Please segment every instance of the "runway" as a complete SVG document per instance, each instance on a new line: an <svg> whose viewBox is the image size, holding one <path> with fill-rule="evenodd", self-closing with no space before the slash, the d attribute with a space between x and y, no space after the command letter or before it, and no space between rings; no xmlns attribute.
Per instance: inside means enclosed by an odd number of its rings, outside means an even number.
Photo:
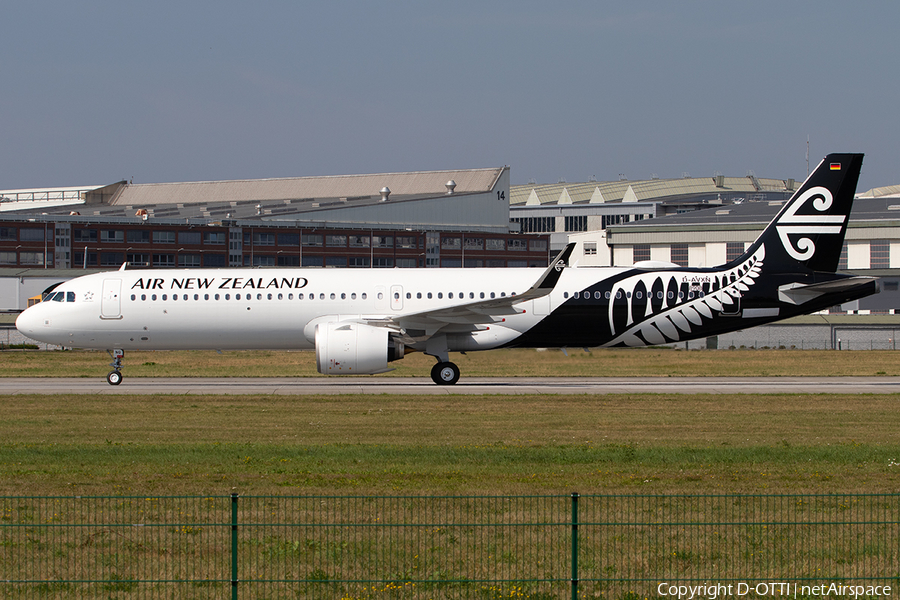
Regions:
<svg viewBox="0 0 900 600"><path fill-rule="evenodd" d="M95 378L0 378L0 395L36 394L78 394L137 395L169 394L290 395L377 395L381 394L430 395L622 394L635 393L676 394L761 394L780 393L803 394L821 393L836 394L900 394L900 377L845 377L823 378L784 377L731 378L693 377L613 378L464 378L453 386L439 386L424 378L370 377L260 378L132 378L126 377L120 386L109 386L102 374Z"/></svg>

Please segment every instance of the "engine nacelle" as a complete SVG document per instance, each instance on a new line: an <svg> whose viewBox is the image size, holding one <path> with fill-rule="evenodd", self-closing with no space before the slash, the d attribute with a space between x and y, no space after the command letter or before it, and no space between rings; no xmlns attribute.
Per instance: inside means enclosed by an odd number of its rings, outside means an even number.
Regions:
<svg viewBox="0 0 900 600"><path fill-rule="evenodd" d="M352 322L331 322L317 324L315 331L315 339L317 370L323 374L375 374L389 371L388 362L402 358L405 352L404 345L392 338L389 329Z"/></svg>

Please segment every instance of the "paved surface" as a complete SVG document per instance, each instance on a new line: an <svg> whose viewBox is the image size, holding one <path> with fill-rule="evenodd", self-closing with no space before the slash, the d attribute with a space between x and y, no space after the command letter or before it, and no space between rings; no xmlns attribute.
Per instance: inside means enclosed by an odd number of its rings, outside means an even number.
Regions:
<svg viewBox="0 0 900 600"><path fill-rule="evenodd" d="M112 386L106 383L104 372L93 378L0 378L0 394L172 394L279 394L283 395L342 394L405 394L409 395L490 394L516 395L528 394L701 393L715 394L768 393L858 393L885 394L900 393L900 377L857 377L811 378L793 377L727 378L666 377L650 378L465 378L454 386L439 386L424 378L351 377L281 378L129 378L126 370L122 385Z"/></svg>

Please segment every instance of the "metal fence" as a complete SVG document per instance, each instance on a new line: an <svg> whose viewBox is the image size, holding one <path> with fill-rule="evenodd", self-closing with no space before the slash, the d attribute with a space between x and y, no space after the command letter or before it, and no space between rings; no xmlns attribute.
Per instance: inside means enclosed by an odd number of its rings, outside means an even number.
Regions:
<svg viewBox="0 0 900 600"><path fill-rule="evenodd" d="M345 497L341 496L81 497L0 497L0 598L334 598L357 599L396 598L615 598L678 597L679 586L706 585L700 597L815 596L813 586L851 585L877 591L876 586L900 587L900 495L575 495L567 496Z"/></svg>

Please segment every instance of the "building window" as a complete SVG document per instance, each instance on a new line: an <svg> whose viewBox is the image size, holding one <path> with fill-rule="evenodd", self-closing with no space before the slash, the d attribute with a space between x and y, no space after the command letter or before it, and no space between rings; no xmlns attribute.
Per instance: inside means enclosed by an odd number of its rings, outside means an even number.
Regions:
<svg viewBox="0 0 900 600"><path fill-rule="evenodd" d="M597 242L584 242L584 255L597 255Z"/></svg>
<svg viewBox="0 0 900 600"><path fill-rule="evenodd" d="M17 253L14 251L0 251L0 264L11 265L17 264Z"/></svg>
<svg viewBox="0 0 900 600"><path fill-rule="evenodd" d="M44 242L44 228L24 228L24 227L19 230L19 241L31 241Z"/></svg>
<svg viewBox="0 0 900 600"><path fill-rule="evenodd" d="M279 246L298 246L300 242L300 237L299 233L278 233L277 236Z"/></svg>
<svg viewBox="0 0 900 600"><path fill-rule="evenodd" d="M628 215L601 215L601 229L605 230L608 226L622 223L628 221Z"/></svg>
<svg viewBox="0 0 900 600"><path fill-rule="evenodd" d="M291 255L277 255L277 266L282 267L291 267L300 265L300 257Z"/></svg>
<svg viewBox="0 0 900 600"><path fill-rule="evenodd" d="M19 265L44 265L44 254L41 252L33 252L23 251L19 253Z"/></svg>
<svg viewBox="0 0 900 600"><path fill-rule="evenodd" d="M452 268L456 268L461 267L462 264L460 259L451 259L445 258L440 261L441 267Z"/></svg>
<svg viewBox="0 0 900 600"><path fill-rule="evenodd" d="M257 233L253 233L253 246L275 246L275 233Z"/></svg>
<svg viewBox="0 0 900 600"><path fill-rule="evenodd" d="M347 235L326 235L326 246L333 247L347 247Z"/></svg>
<svg viewBox="0 0 900 600"><path fill-rule="evenodd" d="M520 224L520 231L523 233L550 233L555 231L556 217L523 217L521 218L513 218L509 221Z"/></svg>
<svg viewBox="0 0 900 600"><path fill-rule="evenodd" d="M565 231L568 232L587 231L587 216L567 216L565 219Z"/></svg>
<svg viewBox="0 0 900 600"><path fill-rule="evenodd" d="M123 243L125 238L124 231L120 230L100 230L100 243Z"/></svg>
<svg viewBox="0 0 900 600"><path fill-rule="evenodd" d="M224 267L228 264L228 259L226 255L220 254L203 254L203 262L204 266L209 267Z"/></svg>
<svg viewBox="0 0 900 600"><path fill-rule="evenodd" d="M97 263L97 254L94 252L88 252L85 260L84 252L77 252L73 254L73 266L79 267L88 266L95 266Z"/></svg>
<svg viewBox="0 0 900 600"><path fill-rule="evenodd" d="M128 253L126 255L126 261L129 265L140 266L150 266L150 254Z"/></svg>
<svg viewBox="0 0 900 600"><path fill-rule="evenodd" d="M546 252L548 248L548 244L546 240L530 240L529 245L530 251L536 252L538 251L542 252Z"/></svg>
<svg viewBox="0 0 900 600"><path fill-rule="evenodd" d="M128 230L126 233L126 239L128 243L149 243L151 238L150 231L148 230Z"/></svg>
<svg viewBox="0 0 900 600"><path fill-rule="evenodd" d="M319 256L310 256L304 255L302 258L302 267L323 267L323 257Z"/></svg>
<svg viewBox="0 0 900 600"><path fill-rule="evenodd" d="M441 239L441 249L455 250L459 250L462 246L461 245L461 238L457 237L445 237Z"/></svg>
<svg viewBox="0 0 900 600"><path fill-rule="evenodd" d="M176 241L176 235L174 231L153 230L153 242L161 244L174 244Z"/></svg>
<svg viewBox="0 0 900 600"><path fill-rule="evenodd" d="M301 238L301 242L303 246L308 246L321 247L323 244L323 236L320 234L302 234Z"/></svg>
<svg viewBox="0 0 900 600"><path fill-rule="evenodd" d="M73 242L82 243L97 243L97 230L89 229L73 229L72 234Z"/></svg>
<svg viewBox="0 0 900 600"><path fill-rule="evenodd" d="M17 229L13 227L0 227L0 241L17 241Z"/></svg>
<svg viewBox="0 0 900 600"><path fill-rule="evenodd" d="M416 236L397 236L396 241L396 248L409 248L414 249L417 247Z"/></svg>
<svg viewBox="0 0 900 600"><path fill-rule="evenodd" d="M486 244L485 249L489 251L504 251L506 248L506 239L486 238Z"/></svg>
<svg viewBox="0 0 900 600"><path fill-rule="evenodd" d="M347 257L327 257L326 259L325 266L329 268L338 268L347 267Z"/></svg>
<svg viewBox="0 0 900 600"><path fill-rule="evenodd" d="M684 267L688 267L688 244L672 244L670 250L670 258L671 262L679 266Z"/></svg>
<svg viewBox="0 0 900 600"><path fill-rule="evenodd" d="M362 247L366 248L370 247L370 236L355 235L351 235L349 238L349 243L350 247Z"/></svg>
<svg viewBox="0 0 900 600"><path fill-rule="evenodd" d="M396 258L396 266L399 268L416 268L416 258Z"/></svg>
<svg viewBox="0 0 900 600"><path fill-rule="evenodd" d="M275 266L275 256L259 255L254 255L252 263L254 267L266 267Z"/></svg>
<svg viewBox="0 0 900 600"><path fill-rule="evenodd" d="M201 256L198 254L178 254L178 266L183 268L200 267L201 265Z"/></svg>
<svg viewBox="0 0 900 600"><path fill-rule="evenodd" d="M100 252L100 266L120 266L124 262L123 257L123 253L113 252Z"/></svg>
<svg viewBox="0 0 900 600"><path fill-rule="evenodd" d="M226 236L225 232L203 232L203 240L204 244L211 245L225 245L226 241Z"/></svg>
<svg viewBox="0 0 900 600"><path fill-rule="evenodd" d="M393 259L386 257L375 257L373 261L373 267L378 268L389 268L393 267Z"/></svg>
<svg viewBox="0 0 900 600"><path fill-rule="evenodd" d="M744 243L740 242L726 242L726 261L730 262L737 259L743 255L745 250L744 247Z"/></svg>
<svg viewBox="0 0 900 600"><path fill-rule="evenodd" d="M838 270L847 270L848 266L848 247L846 242L843 243L839 259Z"/></svg>
<svg viewBox="0 0 900 600"><path fill-rule="evenodd" d="M177 235L178 243L182 245L200 245L202 236L201 232L195 231L179 231Z"/></svg>
<svg viewBox="0 0 900 600"><path fill-rule="evenodd" d="M176 260L174 254L153 254L153 267L172 267L176 266Z"/></svg>
<svg viewBox="0 0 900 600"><path fill-rule="evenodd" d="M633 257L634 263L650 260L650 244L635 244L633 247Z"/></svg>
<svg viewBox="0 0 900 600"><path fill-rule="evenodd" d="M358 268L368 268L370 264L369 257L349 257L349 267Z"/></svg>
<svg viewBox="0 0 900 600"><path fill-rule="evenodd" d="M392 248L394 244L393 243L393 236L373 236L372 241L373 247L382 248Z"/></svg>
<svg viewBox="0 0 900 600"><path fill-rule="evenodd" d="M885 269L890 267L890 242L887 240L872 240L870 243L870 269Z"/></svg>
<svg viewBox="0 0 900 600"><path fill-rule="evenodd" d="M523 239L510 239L508 242L508 251L527 251L527 240Z"/></svg>

